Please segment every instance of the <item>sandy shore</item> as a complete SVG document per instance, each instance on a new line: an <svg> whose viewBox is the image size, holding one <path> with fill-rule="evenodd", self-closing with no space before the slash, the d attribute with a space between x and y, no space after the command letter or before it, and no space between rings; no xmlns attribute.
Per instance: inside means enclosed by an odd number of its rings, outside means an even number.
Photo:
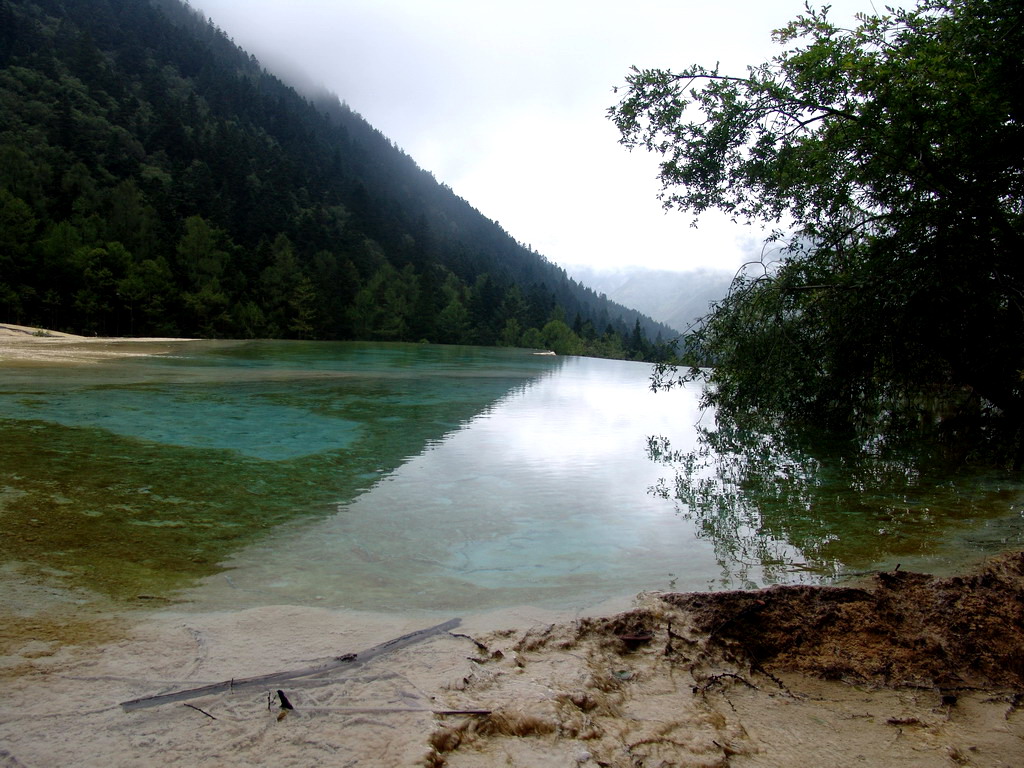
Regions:
<svg viewBox="0 0 1024 768"><path fill-rule="evenodd" d="M86 337L27 326L0 323L0 364L87 364L114 358L132 357L166 353L171 350L170 344L192 339L160 338L124 338Z"/></svg>
<svg viewBox="0 0 1024 768"><path fill-rule="evenodd" d="M807 766L1018 766L1024 750L1024 553L1000 558L973 575L944 580L910 574L880 574L861 588L784 587L752 592L641 596L633 609L607 619L568 617L528 608L462 618L460 625L392 650L389 641L452 617L381 615L274 605L235 612L190 613L171 606L136 615L93 614L71 619L73 605L65 605L64 639L8 641L0 661L0 766L425 766L616 766ZM144 708L122 707L123 702L234 680L237 684ZM22 615L40 634L56 616ZM247 686L242 679L282 672L299 673ZM359 661L367 649L377 649L372 660ZM334 664L328 671L311 675L311 668ZM293 708L283 710L280 690Z"/></svg>
<svg viewBox="0 0 1024 768"><path fill-rule="evenodd" d="M4 567L0 614L0 768L63 766L465 766L562 767L777 766L781 768L867 766L1020 766L1024 747L1024 555L1011 553L962 578L938 579L902 573L880 574L855 589L792 587L755 592L643 595L631 610L604 618L569 616L527 607L461 618L459 626L393 649L389 641L455 617L362 613L293 606L269 606L235 611L197 612L162 602L135 611L19 578L17 566ZM0 364L86 364L117 356L160 353L174 340L86 339L0 325ZM291 672L263 683L225 687L145 708L125 708L123 702L235 680ZM293 707L283 710L279 690Z"/></svg>

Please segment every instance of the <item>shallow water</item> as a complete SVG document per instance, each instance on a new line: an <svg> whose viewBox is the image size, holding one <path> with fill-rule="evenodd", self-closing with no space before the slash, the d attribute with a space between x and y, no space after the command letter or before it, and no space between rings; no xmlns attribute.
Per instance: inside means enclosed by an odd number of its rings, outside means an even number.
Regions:
<svg viewBox="0 0 1024 768"><path fill-rule="evenodd" d="M692 447L700 415L696 391L649 392L650 365L618 361L537 356L521 350L401 345L283 342L185 342L170 345L171 354L84 365L0 368L0 506L5 570L130 599L139 595L174 596L201 608L293 604L355 609L472 611L532 603L561 608L586 605L647 589L699 589L835 579L846 572L901 565L944 572L976 557L1021 544L1021 486L1017 479L993 475L921 480L910 489L857 489L842 483L803 506L788 500L724 507L718 517L680 514L675 503L648 492L667 471L647 456L647 435L672 435L674 448ZM893 504L893 493L903 493L905 505Z"/></svg>

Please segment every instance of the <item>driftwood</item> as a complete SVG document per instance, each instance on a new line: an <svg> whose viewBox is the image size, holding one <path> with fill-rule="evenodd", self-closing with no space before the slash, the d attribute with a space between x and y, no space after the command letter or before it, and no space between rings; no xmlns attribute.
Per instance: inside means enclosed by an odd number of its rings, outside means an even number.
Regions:
<svg viewBox="0 0 1024 768"><path fill-rule="evenodd" d="M235 679L191 689L145 697L122 702L120 706L126 711L141 709L185 700L211 694L253 688L274 686L278 683L297 678L313 676L344 667L350 669L361 666L376 657L419 642L437 634L445 632L456 627L461 623L461 619L455 618L441 624L412 632L373 647L357 654L346 654L324 664L297 670L269 674L255 677Z"/></svg>

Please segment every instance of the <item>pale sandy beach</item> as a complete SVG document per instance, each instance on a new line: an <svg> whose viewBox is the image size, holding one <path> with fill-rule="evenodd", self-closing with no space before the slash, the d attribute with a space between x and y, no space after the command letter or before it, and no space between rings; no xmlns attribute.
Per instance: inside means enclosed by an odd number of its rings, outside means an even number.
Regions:
<svg viewBox="0 0 1024 768"><path fill-rule="evenodd" d="M124 338L86 337L33 327L8 324L0 324L0 364L80 364L98 362L110 358L140 356L165 353L169 349L168 342L188 341L188 339L156 338Z"/></svg>
<svg viewBox="0 0 1024 768"><path fill-rule="evenodd" d="M594 608L592 617L525 607L471 615L379 614L282 605L227 611L198 611L180 603L139 596L133 608L40 582L8 564L0 573L0 768L63 766L530 766L644 766L807 766L1020 766L1024 748L1024 554L1011 552L961 577L942 580L901 573L876 574L846 588L782 587L754 593L648 594ZM85 364L114 355L157 353L168 340L96 340L65 336L33 336L35 330L0 325L0 365ZM123 704L164 694L184 695L148 706ZM459 624L426 635L408 635L459 618ZM224 686L190 695L189 690L225 682Z"/></svg>
<svg viewBox="0 0 1024 768"><path fill-rule="evenodd" d="M134 615L84 614L74 621L75 607L64 605L65 636L31 640L32 618L24 615L19 637L8 637L2 660L3 702L0 708L0 766L438 766L837 766L1018 766L1024 745L1019 624L1005 628L1018 645L1015 663L1004 655L980 665L960 656L954 641L911 617L905 621L906 642L886 647L888 627L852 626L841 636L829 635L824 625L843 621L847 598L826 593L815 609L793 617L821 630L802 638L806 648L791 648L756 664L715 613L746 620L751 613L735 604L735 592L697 596L718 606L712 611L674 604L671 596L646 595L632 611L607 619L574 618L528 608L464 617L460 625L359 664L359 653L446 620L442 617L377 615L288 606L196 614L172 606ZM988 589L990 601L1012 602L1024 583L1021 557L963 588L976 597ZM124 708L124 702L234 680L240 684L140 709ZM948 622L976 626L981 643L994 640L984 614L953 611ZM303 672L335 661L332 670L244 687L243 679L283 672ZM772 590L757 599L769 609L787 590ZM994 665L1010 663L1002 683L992 679ZM889 595L887 611L914 611ZM38 630L61 618L36 616ZM293 708L281 709L280 690Z"/></svg>

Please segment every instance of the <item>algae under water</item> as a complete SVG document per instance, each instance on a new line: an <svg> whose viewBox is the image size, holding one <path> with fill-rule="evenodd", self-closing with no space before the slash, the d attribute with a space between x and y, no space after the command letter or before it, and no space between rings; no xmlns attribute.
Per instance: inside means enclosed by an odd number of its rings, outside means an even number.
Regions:
<svg viewBox="0 0 1024 768"><path fill-rule="evenodd" d="M843 478L811 483L812 495L760 491L763 499L743 498L741 488L710 512L686 509L649 491L666 472L647 456L647 436L669 433L677 447L692 446L700 414L695 391L649 392L650 365L618 361L537 356L523 350L420 345L307 342L184 342L169 344L169 354L84 365L22 365L0 368L0 517L6 578L38 578L128 601L141 595L175 597L204 608L280 603L363 609L476 610L529 603L566 607L651 589L697 589L832 580L848 572L901 564L940 572L1021 542L1021 482L1008 476L921 477L898 488L861 488Z"/></svg>
<svg viewBox="0 0 1024 768"><path fill-rule="evenodd" d="M66 576L71 583L119 597L165 593L219 570L218 562L287 520L328 515L416 453L552 366L534 357L471 349L343 344L184 342L172 346L173 354L73 366L21 366L6 368L0 387L0 513L4 528L3 559Z"/></svg>

